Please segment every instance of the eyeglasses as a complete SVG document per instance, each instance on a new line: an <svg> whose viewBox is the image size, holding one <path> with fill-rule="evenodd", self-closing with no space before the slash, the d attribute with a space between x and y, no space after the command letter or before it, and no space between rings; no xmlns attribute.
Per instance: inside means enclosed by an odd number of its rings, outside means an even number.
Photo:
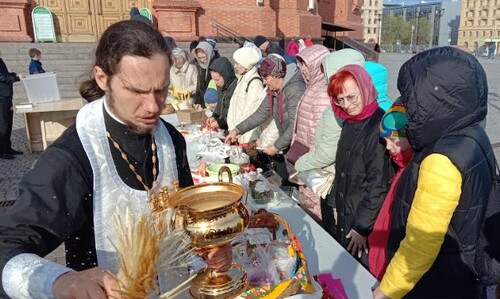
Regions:
<svg viewBox="0 0 500 299"><path fill-rule="evenodd" d="M360 94L359 93L357 94L348 95L344 97L337 97L336 101L333 101L334 104L338 106L342 106L345 104L345 100L346 101L352 104L353 104L358 101L357 100Z"/></svg>

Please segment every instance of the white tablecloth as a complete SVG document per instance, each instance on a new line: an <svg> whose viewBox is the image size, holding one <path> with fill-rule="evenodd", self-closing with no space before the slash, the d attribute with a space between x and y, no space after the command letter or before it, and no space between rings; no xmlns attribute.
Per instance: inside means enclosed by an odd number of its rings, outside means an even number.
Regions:
<svg viewBox="0 0 500 299"><path fill-rule="evenodd" d="M344 286L346 292L351 299L362 298L372 298L372 293L371 289L379 282L360 264L337 242L315 221L298 205L279 188L274 188L274 191L278 192L280 200L266 205L252 205L254 209L262 208L278 214L288 222L294 233L301 241L304 253L307 259L309 270L311 274L317 274L330 272L334 278L340 278ZM177 115L175 113L168 115L161 115L162 118L173 125L178 125Z"/></svg>
<svg viewBox="0 0 500 299"><path fill-rule="evenodd" d="M333 277L341 279L346 292L350 298L372 298L372 293L371 288L377 284L377 280L360 264L337 242L315 221L298 205L279 188L274 188L279 194L279 201L265 205L256 205L252 204L253 209L264 208L270 212L277 213L288 222L294 233L301 242L308 264L309 270L311 274L317 274L331 272Z"/></svg>

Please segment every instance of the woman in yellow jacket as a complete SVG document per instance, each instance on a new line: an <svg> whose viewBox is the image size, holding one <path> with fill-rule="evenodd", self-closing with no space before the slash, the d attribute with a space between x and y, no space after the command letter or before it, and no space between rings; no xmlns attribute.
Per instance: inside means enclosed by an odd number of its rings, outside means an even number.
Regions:
<svg viewBox="0 0 500 299"><path fill-rule="evenodd" d="M484 120L487 112L487 82L485 72L475 57L453 47L444 47L425 51L413 57L403 65L399 73L398 82L402 103L406 107L409 119L407 134L411 145L415 151L413 159L401 176L397 189L391 217L391 229L387 248L389 264L379 287L374 293L374 298L481 298L483 288L477 284L474 274L467 265L467 258L474 258L480 229L484 221L484 206L487 201L492 182L487 158L482 149L491 154L492 149L488 138L480 122Z"/></svg>

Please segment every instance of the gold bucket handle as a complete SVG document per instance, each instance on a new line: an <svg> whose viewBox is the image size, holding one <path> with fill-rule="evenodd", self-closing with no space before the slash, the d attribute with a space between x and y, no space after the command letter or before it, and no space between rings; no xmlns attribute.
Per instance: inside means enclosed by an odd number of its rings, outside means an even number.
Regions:
<svg viewBox="0 0 500 299"><path fill-rule="evenodd" d="M222 183L223 181L223 174L225 171L228 175L229 183L233 183L233 180L232 173L229 167L227 166L223 166L219 169L218 174L218 181Z"/></svg>

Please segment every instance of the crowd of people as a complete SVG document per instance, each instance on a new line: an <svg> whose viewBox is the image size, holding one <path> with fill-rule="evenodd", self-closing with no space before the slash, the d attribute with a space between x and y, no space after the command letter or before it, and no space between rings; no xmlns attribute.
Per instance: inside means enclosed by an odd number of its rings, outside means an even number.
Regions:
<svg viewBox="0 0 500 299"><path fill-rule="evenodd" d="M192 42L189 50L180 48L144 22L122 21L109 26L96 49L96 61L89 80L82 84L80 92L90 103L79 112L75 124L47 149L20 183L19 198L8 214L0 219L0 293L15 298L44 297L72 298L83 292L82 298L106 298L114 293L118 281L107 271L116 272L115 250L110 244L114 237L106 218L115 210L126 206L137 211L147 210L147 192L157 184L169 186L178 181L181 188L193 184L186 156L186 144L181 134L171 125L159 118L169 87L186 88L193 96L195 105L215 108L205 126L226 132L226 143L238 144L249 152L258 152L252 160L265 170L276 170L285 185L299 186L302 207L334 238L382 283L373 293L373 298L481 298L485 288L477 282L474 271L464 260L475 255L493 179L490 169L494 160L491 146L483 126L487 111L488 88L485 72L475 57L453 47L436 48L415 55L402 66L398 78L399 99L387 99L387 71L383 65L365 60L361 53L351 48L330 52L326 47L308 42L303 47L292 44L287 52L261 35L236 50L230 59L219 54L214 41L208 38ZM203 256L215 268L228 268L231 248L224 247ZM62 243L66 244L67 267L49 262L42 258ZM319 174L324 178L319 189L307 179Z"/></svg>

